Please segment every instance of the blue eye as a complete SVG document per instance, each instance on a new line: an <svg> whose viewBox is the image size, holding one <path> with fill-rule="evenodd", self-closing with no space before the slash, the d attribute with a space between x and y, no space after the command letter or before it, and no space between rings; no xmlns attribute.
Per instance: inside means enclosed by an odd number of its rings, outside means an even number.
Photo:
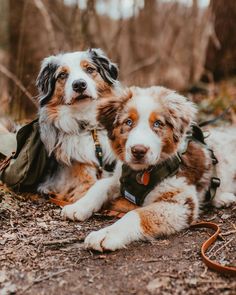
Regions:
<svg viewBox="0 0 236 295"><path fill-rule="evenodd" d="M133 125L133 121L130 119L129 119L125 122L126 124L127 125L131 127Z"/></svg>
<svg viewBox="0 0 236 295"><path fill-rule="evenodd" d="M160 127L162 124L162 122L158 120L153 123L153 127L156 128Z"/></svg>

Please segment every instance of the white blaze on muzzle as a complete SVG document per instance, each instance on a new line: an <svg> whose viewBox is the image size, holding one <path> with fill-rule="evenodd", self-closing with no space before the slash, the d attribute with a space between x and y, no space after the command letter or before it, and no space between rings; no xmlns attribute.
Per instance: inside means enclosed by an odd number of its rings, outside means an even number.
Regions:
<svg viewBox="0 0 236 295"><path fill-rule="evenodd" d="M87 94L85 95L90 96L94 99L98 98L97 97L97 94L96 85L95 81L86 73L84 71L81 67L80 62L84 59L83 55L78 62L78 56L74 61L72 56L68 62L67 60L67 66L69 65L70 72L65 85L65 102L69 104L73 98L78 97L79 93L73 90L73 85L74 81L80 80L84 80L87 85L85 90L84 90L83 94Z"/></svg>
<svg viewBox="0 0 236 295"><path fill-rule="evenodd" d="M126 144L126 154L125 152L126 158L126 162L131 164L136 161L135 160L132 150L136 146L142 146L146 148L147 150L142 160L142 164L147 165L154 165L158 159L160 155L161 151L161 141L157 134L150 128L148 117L146 116L143 118L141 113L137 126L132 129L129 134Z"/></svg>

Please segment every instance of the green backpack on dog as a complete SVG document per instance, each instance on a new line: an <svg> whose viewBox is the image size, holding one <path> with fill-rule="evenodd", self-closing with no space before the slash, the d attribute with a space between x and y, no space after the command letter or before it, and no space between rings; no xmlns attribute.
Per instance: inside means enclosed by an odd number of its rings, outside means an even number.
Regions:
<svg viewBox="0 0 236 295"><path fill-rule="evenodd" d="M10 188L16 192L35 192L38 185L49 172L50 168L52 168L52 163L56 163L48 155L44 145L40 138L39 127L38 119L37 119L24 126L17 132L16 137L17 145L16 152L12 153L12 155L4 160L0 165L0 180L4 183Z"/></svg>

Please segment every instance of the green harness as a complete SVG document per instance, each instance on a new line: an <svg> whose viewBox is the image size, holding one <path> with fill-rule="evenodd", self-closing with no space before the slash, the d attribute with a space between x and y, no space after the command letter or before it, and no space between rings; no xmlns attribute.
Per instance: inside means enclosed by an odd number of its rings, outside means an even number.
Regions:
<svg viewBox="0 0 236 295"><path fill-rule="evenodd" d="M121 195L131 202L139 206L142 205L147 195L160 183L165 179L176 174L179 170L182 161L181 157L186 151L188 147L189 142L192 141L196 142L202 145L209 150L211 155L213 167L213 175L210 182L209 188L206 194L206 201L209 201L213 199L216 193L217 188L220 186L220 180L217 176L215 166L218 162L215 156L213 151L209 148L205 142L203 133L200 127L196 125L191 125L191 131L187 134L184 147L173 157L161 163L151 167L147 170L137 171L131 169L128 165L124 164L122 167L122 175L120 179L121 187L120 185Z"/></svg>

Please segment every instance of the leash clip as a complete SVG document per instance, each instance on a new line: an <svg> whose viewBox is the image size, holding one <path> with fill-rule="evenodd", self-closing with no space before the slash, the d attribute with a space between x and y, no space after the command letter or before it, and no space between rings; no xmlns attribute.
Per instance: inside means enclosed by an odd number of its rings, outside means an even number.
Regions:
<svg viewBox="0 0 236 295"><path fill-rule="evenodd" d="M212 177L211 180L211 186L215 188L218 188L219 187L221 182L220 179L221 178L216 177Z"/></svg>

